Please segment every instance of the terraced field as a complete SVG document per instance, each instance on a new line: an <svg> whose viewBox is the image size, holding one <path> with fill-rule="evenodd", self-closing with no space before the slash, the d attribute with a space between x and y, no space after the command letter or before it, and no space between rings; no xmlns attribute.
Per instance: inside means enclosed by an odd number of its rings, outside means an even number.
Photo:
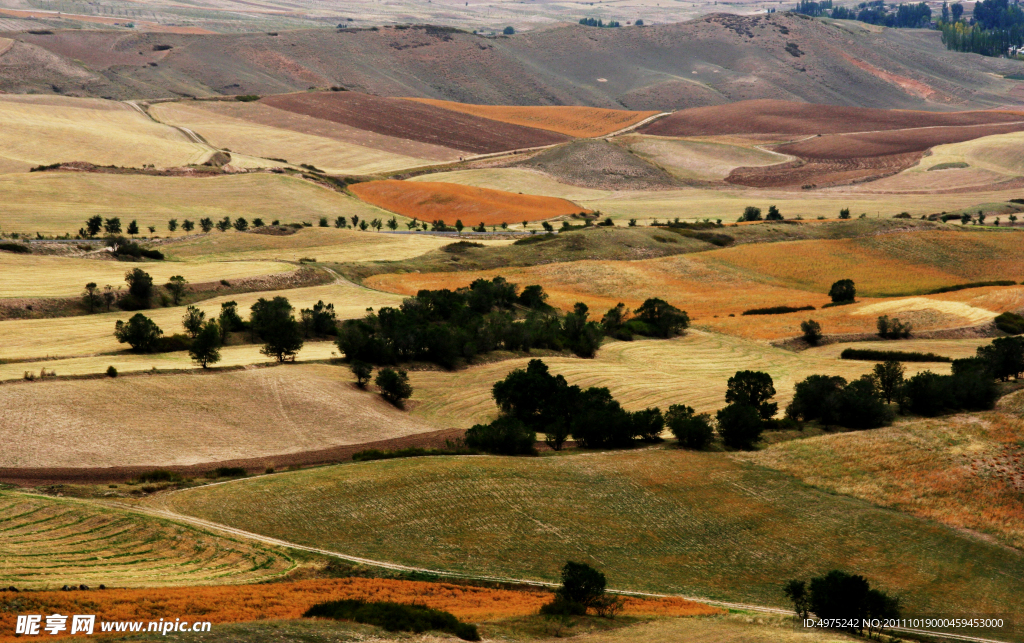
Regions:
<svg viewBox="0 0 1024 643"><path fill-rule="evenodd" d="M76 468L190 465L228 460L251 459L396 438L439 429L396 409L373 393L357 389L347 368L319 364L245 370L221 373L108 378L79 381L56 381L0 386L0 397L8 411L0 421L0 437L8 446L0 457L0 467L39 468ZM116 407L116 416L102 412ZM24 427L34 427L30 435Z"/></svg>
<svg viewBox="0 0 1024 643"><path fill-rule="evenodd" d="M621 138L629 150L646 159L655 163L683 181L716 181L725 179L736 167L754 167L771 165L787 161L789 157L776 154L756 148L715 142L680 140L649 136L632 135Z"/></svg>
<svg viewBox="0 0 1024 643"><path fill-rule="evenodd" d="M71 297L81 295L87 282L96 282L101 288L106 284L123 287L125 273L136 267L140 267L151 275L156 285L162 285L173 275L182 275L191 283L197 283L294 272L295 265L268 261L241 261L198 263L155 262L142 264L37 255L22 255L0 252L0 270L5 275L0 285L0 298Z"/></svg>
<svg viewBox="0 0 1024 643"><path fill-rule="evenodd" d="M406 217L428 222L440 220L451 226L461 219L467 228L482 223L493 226L505 223L513 225L584 212L588 210L567 200L553 197L531 196L483 188L476 188L441 182L411 182L395 180L385 180L355 184L349 189L358 197L371 204Z"/></svg>
<svg viewBox="0 0 1024 643"><path fill-rule="evenodd" d="M206 147L192 142L175 129L155 123L123 103L98 99L55 96L23 96L4 94L0 99L0 172L25 172L35 166L62 162L83 161L96 164L138 167L151 163L160 168L202 163L212 154Z"/></svg>
<svg viewBox="0 0 1024 643"><path fill-rule="evenodd" d="M496 121L551 131L573 137L594 137L607 135L638 123L648 117L656 115L658 111L635 111L608 109L580 106L524 106L478 105L423 98L408 98L411 100L456 112L478 116Z"/></svg>
<svg viewBox="0 0 1024 643"><path fill-rule="evenodd" d="M278 551L262 546L214 535L185 526L85 503L4 491L0 491L0 582L23 589L57 589L66 584L117 587L149 587L253 583L281 576L296 565L293 561Z"/></svg>
<svg viewBox="0 0 1024 643"><path fill-rule="evenodd" d="M381 215L380 211L355 199L300 179L279 175L262 173L201 178L54 172L0 175L0 190L5 198L4 217L0 225L5 233L15 232L51 235L76 234L90 216L121 217L123 227L135 219L144 232L148 226L155 226L159 235L165 237L186 234L180 228L173 234L167 230L167 220L174 218L180 221L187 218L197 222L204 216L215 219L243 217L250 221L258 217L268 222L277 219L287 222L309 222L315 225L320 217L357 216L373 218Z"/></svg>
<svg viewBox="0 0 1024 643"><path fill-rule="evenodd" d="M163 499L172 510L301 543L392 562L494 576L554 580L564 560L592 560L602 568L613 587L681 593L785 605L779 579L804 577L838 567L857 570L879 586L899 594L906 613L1004 613L1018 623L1022 608L1017 598L1024 590L1024 558L998 546L934 523L805 486L786 475L739 462L724 454L659 449L539 458L439 457L351 464L266 477L178 493Z"/></svg>

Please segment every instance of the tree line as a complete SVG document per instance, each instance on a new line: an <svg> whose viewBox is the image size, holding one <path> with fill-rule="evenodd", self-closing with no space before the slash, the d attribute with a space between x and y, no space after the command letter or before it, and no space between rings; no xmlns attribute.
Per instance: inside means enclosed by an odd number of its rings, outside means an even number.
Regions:
<svg viewBox="0 0 1024 643"><path fill-rule="evenodd" d="M890 11L883 0L872 0L868 2L862 2L852 8L842 7L833 7L833 0L800 0L794 12L815 17L821 16L835 19L854 20L877 25L896 28L927 28L931 26L931 10L925 2L914 4L899 4L894 11Z"/></svg>

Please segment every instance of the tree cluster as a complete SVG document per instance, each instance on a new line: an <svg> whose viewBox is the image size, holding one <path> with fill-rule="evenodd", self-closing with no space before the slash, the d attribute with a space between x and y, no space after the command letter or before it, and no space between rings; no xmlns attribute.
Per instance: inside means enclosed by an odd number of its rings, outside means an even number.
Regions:
<svg viewBox="0 0 1024 643"><path fill-rule="evenodd" d="M813 612L819 619L833 620L838 624L850 624L840 628L860 632L867 628L870 637L874 627L875 636L879 636L886 620L899 619L901 615L899 599L871 586L864 577L837 570L831 570L823 576L812 578L809 584L802 580L789 580L783 587L783 593L793 602L794 608L800 618L805 619Z"/></svg>
<svg viewBox="0 0 1024 643"><path fill-rule="evenodd" d="M931 23L931 9L923 2L915 4L899 4L894 13L890 11L883 0L873 0L860 3L854 7L833 7L833 0L800 0L795 11L804 15L829 17L834 19L855 20L876 25L898 28L928 28Z"/></svg>
<svg viewBox="0 0 1024 643"><path fill-rule="evenodd" d="M879 336L886 339L906 339L910 337L912 332L912 324L909 322L902 322L897 318L890 319L887 315L882 315L877 318L876 326Z"/></svg>
<svg viewBox="0 0 1024 643"><path fill-rule="evenodd" d="M902 385L903 367L897 362L887 362L876 366L875 372L850 382L839 376L813 375L798 383L795 388L794 398L786 410L786 416L797 421L818 421L827 426L840 426L853 429L865 429L876 428L890 424L894 416L886 403L886 397L893 398L894 388Z"/></svg>
<svg viewBox="0 0 1024 643"><path fill-rule="evenodd" d="M963 7L959 2L951 6L951 16L944 5L942 19L939 24L943 42L949 50L977 53L988 56L1004 56L1008 54L1011 47L1018 48L1024 45L1024 12L1017 3L1011 3L1006 0L983 0L974 5L973 18L969 23L961 18Z"/></svg>
<svg viewBox="0 0 1024 643"><path fill-rule="evenodd" d="M605 575L587 564L569 561L563 566L561 577L562 582L553 600L541 607L540 614L566 616L582 616L592 609L599 616L607 616L612 617L622 609L623 602L620 598L607 595L606 590L607 581Z"/></svg>

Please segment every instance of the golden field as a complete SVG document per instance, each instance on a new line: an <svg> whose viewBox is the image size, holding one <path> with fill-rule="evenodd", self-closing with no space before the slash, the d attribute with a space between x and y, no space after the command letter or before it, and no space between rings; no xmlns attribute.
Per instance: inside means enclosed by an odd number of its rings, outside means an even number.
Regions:
<svg viewBox="0 0 1024 643"><path fill-rule="evenodd" d="M197 283L293 272L295 265L268 261L236 261L208 263L149 262L137 263L36 255L24 255L0 252L0 269L4 276L0 284L0 298L71 297L83 294L85 283L94 282L102 289L107 284L123 288L125 274L138 266L153 277L154 285L163 285L172 276L181 275L190 283Z"/></svg>
<svg viewBox="0 0 1024 643"><path fill-rule="evenodd" d="M482 223L492 226L504 223L515 226L525 222L543 220L587 211L576 204L561 198L525 195L484 188L477 188L441 182L411 182L395 180L386 180L355 184L349 188L359 198L373 205L406 217L428 222L440 220L451 226L461 219L467 228Z"/></svg>
<svg viewBox="0 0 1024 643"><path fill-rule="evenodd" d="M574 137L595 137L607 135L635 124L651 116L658 115L658 111L635 111L608 109L579 106L522 106L478 105L423 98L407 98L410 100L432 105L453 111L482 117L497 121L552 131Z"/></svg>
<svg viewBox="0 0 1024 643"><path fill-rule="evenodd" d="M161 168L203 163L212 153L207 147L191 142L185 135L170 127L156 123L123 103L99 99L33 95L27 96L5 94L0 97L0 172L25 172L31 167L63 162L82 161L96 164L135 167L151 164Z"/></svg>
<svg viewBox="0 0 1024 643"><path fill-rule="evenodd" d="M691 181L719 181L725 179L734 168L741 167L755 167L787 162L792 157L755 148L716 142L684 140L638 135L627 135L620 140L628 149L643 158L653 162L678 178Z"/></svg>

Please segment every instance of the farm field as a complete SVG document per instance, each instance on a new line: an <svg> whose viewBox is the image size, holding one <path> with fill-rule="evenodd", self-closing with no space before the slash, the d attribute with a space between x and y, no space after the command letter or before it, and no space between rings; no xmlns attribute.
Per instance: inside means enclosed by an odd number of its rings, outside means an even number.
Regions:
<svg viewBox="0 0 1024 643"><path fill-rule="evenodd" d="M461 113L478 116L496 121L551 131L569 136L582 138L604 136L636 124L649 117L657 115L658 111L631 111L578 106L518 106L478 105L423 98L408 98L414 101Z"/></svg>
<svg viewBox="0 0 1024 643"><path fill-rule="evenodd" d="M643 158L655 163L683 181L719 181L725 179L736 167L751 167L771 165L788 161L790 157L751 147L745 147L717 142L682 140L650 136L630 135L621 138L622 142L632 151Z"/></svg>
<svg viewBox="0 0 1024 643"><path fill-rule="evenodd" d="M564 142L569 137L552 132L483 118L469 114L463 114L431 105L393 98L386 98L348 91L344 92L283 94L261 99L261 103L268 106L337 123L387 136L402 138L477 154L500 152L515 149L541 146Z"/></svg>
<svg viewBox="0 0 1024 643"><path fill-rule="evenodd" d="M284 236L229 232L205 235L161 245L160 250L173 259L198 262L244 261L277 259L293 261L308 257L323 262L395 261L412 258L453 242L450 238L423 234L385 234L344 229L309 227L300 229L293 234ZM511 244L510 240L482 240L483 245L492 246Z"/></svg>
<svg viewBox="0 0 1024 643"><path fill-rule="evenodd" d="M394 180L386 180L355 184L349 188L356 196L373 205L404 216L428 222L442 220L451 226L461 219L468 228L481 223L492 226L507 223L514 226L526 221L537 221L586 211L586 209L564 199L517 194L484 188L477 188L438 182L410 182Z"/></svg>
<svg viewBox="0 0 1024 643"><path fill-rule="evenodd" d="M937 339L887 340L848 342L840 342L805 349L801 354L817 358L834 359L839 359L843 350L850 348L869 350L890 350L932 353L954 359L966 358L975 356L977 347L991 344L992 338L978 338L976 339Z"/></svg>
<svg viewBox="0 0 1024 643"><path fill-rule="evenodd" d="M389 439L437 429L396 409L375 394L355 388L349 369L316 364L213 373L107 378L76 381L51 381L0 387L0 396L7 411L0 423L0 434L8 447L0 458L0 467L41 468L78 468L193 465L202 463L265 457ZM101 411L117 407L116 417ZM29 436L24 432L27 426L35 427Z"/></svg>
<svg viewBox="0 0 1024 643"><path fill-rule="evenodd" d="M11 320L0 322L0 331L6 339L0 349L0 360L30 360L43 358L88 356L103 353L119 352L127 348L113 337L113 332L116 321L129 319L135 312L118 311L84 316L43 319ZM298 313L301 308L311 308L318 300L334 304L337 317L343 319L364 316L367 307L394 306L401 303L402 297L356 286L346 282L329 285L228 295L201 301L194 304L210 318L219 315L221 302L237 301L239 313L246 318L251 305L261 298L272 298L279 295L286 297ZM182 332L181 320L185 312L185 306L150 309L144 314L155 322L167 335Z"/></svg>
<svg viewBox="0 0 1024 643"><path fill-rule="evenodd" d="M24 255L0 252L0 269L5 277L0 284L0 298L71 297L81 295L87 282L96 282L101 288L106 284L123 285L125 274L137 266L151 275L155 285L163 285L171 276L180 275L193 284L214 281L293 272L296 268L290 264L267 261L237 261L202 263L156 262L137 263L34 255Z"/></svg>
<svg viewBox="0 0 1024 643"><path fill-rule="evenodd" d="M757 464L785 472L806 483L833 493L860 498L872 503L943 523L955 528L973 530L1019 550L1024 544L1024 477L1018 465L1022 454L1021 442L1024 437L1024 418L1006 413L991 412L934 419L905 420L878 430L825 435L775 445L746 457Z"/></svg>
<svg viewBox="0 0 1024 643"><path fill-rule="evenodd" d="M739 370L761 370L772 376L777 393L775 399L782 410L791 400L795 384L812 374L839 375L851 380L871 371L874 362L825 358L803 352L797 353L761 343L703 331L688 331L685 336L671 340L641 340L606 343L592 360L570 357L542 358L553 373L562 374L569 383L584 387L608 387L613 396L628 410L639 410L655 406L665 410L673 404L686 404L701 412L712 412L724 406L727 381ZM517 368L526 368L529 358L518 358L476 366L458 372L414 371L409 374L414 390L411 412L438 426L468 428L474 424L493 420L498 414L491 395L492 385ZM950 373L949 364L907 363L907 376L920 371ZM916 350L914 341L903 341L891 347L903 350Z"/></svg>
<svg viewBox="0 0 1024 643"><path fill-rule="evenodd" d="M1024 128L1024 115L1016 115L1018 123L948 127L933 126L923 129L824 135L775 147L778 152L810 159L847 159L923 152L933 146L964 142L982 137L1019 132Z"/></svg>
<svg viewBox="0 0 1024 643"><path fill-rule="evenodd" d="M5 587L14 585L21 589L57 589L66 584L117 587L153 587L238 584L264 581L282 575L295 567L294 561L280 551L246 541L239 541L164 520L88 503L0 490L0 581ZM6 609L1 612L6 634L13 631L13 612Z"/></svg>
<svg viewBox="0 0 1024 643"><path fill-rule="evenodd" d="M120 217L123 225L135 219L143 232L150 226L155 226L159 236L183 236L186 232L169 233L166 222L171 218L197 220L206 216L218 220L224 217L272 220L283 219L287 222L310 222L315 225L320 217L357 216L372 218L382 214L379 210L350 197L303 180L287 176L263 173L202 178L57 172L43 172L30 174L0 175L0 190L5 196L4 218L0 225L3 232L52 235L75 234L90 216Z"/></svg>
<svg viewBox="0 0 1024 643"><path fill-rule="evenodd" d="M507 164L543 172L558 182L586 188L619 191L662 191L681 186L681 182L663 169L640 158L623 147L604 139L585 139L543 150L523 160L508 160Z"/></svg>
<svg viewBox="0 0 1024 643"><path fill-rule="evenodd" d="M164 103L152 106L149 111L161 122L186 127L200 134L213 146L252 156L270 159L284 159L294 165L310 164L331 173L357 174L370 174L432 164L431 160L389 152L330 138L223 115L216 111L182 103Z"/></svg>
<svg viewBox="0 0 1024 643"><path fill-rule="evenodd" d="M722 454L658 449L534 458L438 457L350 464L271 476L190 490L155 499L174 511L283 539L346 553L425 567L505 577L553 580L563 560L599 560L612 587L708 596L783 606L779 578L805 577L836 567L852 567L889 591L898 592L907 615L943 610L949 614L1002 612L1016 621L1024 560L999 547L938 524L802 485L787 475L740 462Z"/></svg>
<svg viewBox="0 0 1024 643"><path fill-rule="evenodd" d="M138 167L151 163L161 168L203 163L211 154L207 147L189 141L183 134L169 127L155 123L123 103L99 99L52 96L24 96L4 94L0 98L0 172L26 172L32 167L62 162L82 161L96 164Z"/></svg>

